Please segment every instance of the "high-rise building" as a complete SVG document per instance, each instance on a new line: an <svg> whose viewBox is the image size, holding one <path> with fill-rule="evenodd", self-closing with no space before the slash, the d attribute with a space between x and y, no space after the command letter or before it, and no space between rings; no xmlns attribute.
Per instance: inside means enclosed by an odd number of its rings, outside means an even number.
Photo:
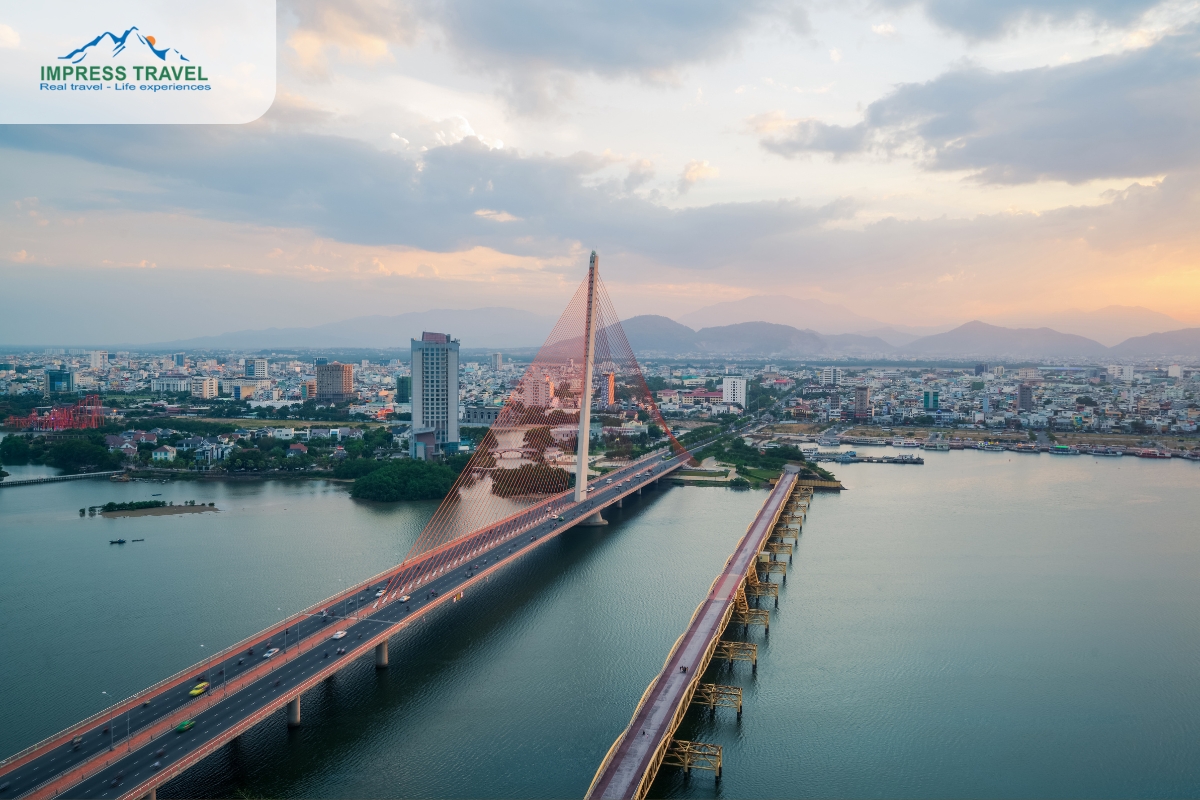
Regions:
<svg viewBox="0 0 1200 800"><path fill-rule="evenodd" d="M524 391L526 405L534 407L545 408L550 406L555 395L555 388L550 376L543 375L541 380L529 380Z"/></svg>
<svg viewBox="0 0 1200 800"><path fill-rule="evenodd" d="M865 419L870 418L871 414L870 397L870 390L868 386L864 385L859 385L855 387L855 398L854 413L855 419Z"/></svg>
<svg viewBox="0 0 1200 800"><path fill-rule="evenodd" d="M186 353L177 353L173 355L173 362L176 367L184 367L186 364Z"/></svg>
<svg viewBox="0 0 1200 800"><path fill-rule="evenodd" d="M722 401L727 404L735 404L745 408L746 404L747 382L745 378L728 376L723 378L722 387Z"/></svg>
<svg viewBox="0 0 1200 800"><path fill-rule="evenodd" d="M977 363L974 368L974 376L981 376L989 371L989 365L985 363Z"/></svg>
<svg viewBox="0 0 1200 800"><path fill-rule="evenodd" d="M72 392L75 390L75 375L73 371L63 368L56 368L45 370L45 391L49 393Z"/></svg>
<svg viewBox="0 0 1200 800"><path fill-rule="evenodd" d="M315 399L317 395L317 381L314 379L301 382L300 387L301 399L306 400Z"/></svg>
<svg viewBox="0 0 1200 800"><path fill-rule="evenodd" d="M939 390L933 389L928 389L923 391L923 409L932 411L939 409L940 399L940 395Z"/></svg>
<svg viewBox="0 0 1200 800"><path fill-rule="evenodd" d="M1023 412L1032 412L1034 409L1034 404L1033 387L1029 384L1021 384L1018 388L1018 411Z"/></svg>
<svg viewBox="0 0 1200 800"><path fill-rule="evenodd" d="M193 377L191 381L191 393L193 397L204 399L210 399L218 396L218 380L214 377Z"/></svg>
<svg viewBox="0 0 1200 800"><path fill-rule="evenodd" d="M324 357L315 357L314 360L314 367L317 366L324 365L329 363L328 358Z"/></svg>
<svg viewBox="0 0 1200 800"><path fill-rule="evenodd" d="M497 352L490 355L492 370L498 371L502 369L503 365L503 354Z"/></svg>
<svg viewBox="0 0 1200 800"><path fill-rule="evenodd" d="M405 403L410 402L411 398L412 377L408 376L396 376L396 402L401 403Z"/></svg>
<svg viewBox="0 0 1200 800"><path fill-rule="evenodd" d="M249 378L260 379L266 379L268 374L267 359L260 358L254 359L247 359L245 366L245 376Z"/></svg>
<svg viewBox="0 0 1200 800"><path fill-rule="evenodd" d="M423 332L420 340L411 339L412 397L412 420L411 455L415 458L443 452L448 444L458 444L459 437L459 342L446 333Z"/></svg>
<svg viewBox="0 0 1200 800"><path fill-rule="evenodd" d="M343 402L353 396L353 365L335 362L324 364L316 365L316 396L318 400L337 402Z"/></svg>
<svg viewBox="0 0 1200 800"><path fill-rule="evenodd" d="M107 369L108 365L108 352L103 350L90 351L90 368L94 370L100 370Z"/></svg>
<svg viewBox="0 0 1200 800"><path fill-rule="evenodd" d="M832 366L823 367L820 378L820 384L826 386L836 386L841 385L843 378L843 370Z"/></svg>

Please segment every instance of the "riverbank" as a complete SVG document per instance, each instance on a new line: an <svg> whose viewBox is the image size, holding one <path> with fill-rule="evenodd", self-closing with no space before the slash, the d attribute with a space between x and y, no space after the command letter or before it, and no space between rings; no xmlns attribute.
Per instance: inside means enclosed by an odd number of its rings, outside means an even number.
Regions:
<svg viewBox="0 0 1200 800"><path fill-rule="evenodd" d="M252 482L283 479L298 480L310 479L349 483L353 483L353 479L337 479L331 470L306 470L302 471L280 470L272 470L237 472L229 472L222 470L194 471L188 470L155 469L133 469L126 472L133 480L159 480L208 481Z"/></svg>
<svg viewBox="0 0 1200 800"><path fill-rule="evenodd" d="M204 506L200 505L192 506L178 505L180 506L165 506L150 508L99 512L101 517L110 518L154 516L163 516L185 514L195 514L220 511L214 506Z"/></svg>

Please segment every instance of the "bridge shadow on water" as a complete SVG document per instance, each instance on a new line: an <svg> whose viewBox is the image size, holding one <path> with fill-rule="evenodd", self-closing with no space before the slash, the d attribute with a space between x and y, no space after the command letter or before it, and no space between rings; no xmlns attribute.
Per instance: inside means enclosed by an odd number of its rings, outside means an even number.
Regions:
<svg viewBox="0 0 1200 800"><path fill-rule="evenodd" d="M390 668L377 671L369 649L333 676L301 697L302 726L289 730L283 708L182 775L159 788L159 798L196 798L361 795L361 791L331 792L331 786L362 787L362 772L378 754L378 728L417 725L428 718L428 709L471 678L472 664L489 659L514 636L541 605L552 602L572 574L599 561L628 525L650 509L663 490L648 490L644 496L627 500L625 509L610 508L604 512L611 524L603 527L574 528L535 549L482 584L468 589L463 600L438 609L389 640ZM479 788L490 785L489 776L480 776L463 797L492 793ZM563 665L559 680L570 681L569 665ZM405 752L396 752L397 761L407 758ZM406 793L402 787L395 787L396 797ZM497 785L495 795L509 794Z"/></svg>

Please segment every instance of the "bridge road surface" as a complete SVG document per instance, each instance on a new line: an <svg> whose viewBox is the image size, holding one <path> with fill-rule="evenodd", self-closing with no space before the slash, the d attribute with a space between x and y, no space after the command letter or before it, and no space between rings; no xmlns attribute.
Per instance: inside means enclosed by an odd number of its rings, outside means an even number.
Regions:
<svg viewBox="0 0 1200 800"><path fill-rule="evenodd" d="M263 632L135 696L0 763L0 798L68 796L94 798L141 797L181 772L338 669L462 590L584 519L680 467L691 455L687 453L667 458L659 451L591 481L587 499L576 505L570 489L460 541L492 539L469 554L470 565L454 568L410 590L415 594L407 604L391 598L401 596L396 590L376 603L375 592L396 575L411 573L445 552L440 549L392 569ZM195 699L188 694L202 675L211 685L207 693ZM192 730L178 734L171 731L183 719L195 719ZM262 656L269 647L283 647L285 629L288 647L268 660ZM336 630L346 630L347 636L336 643L328 637ZM75 736L83 737L78 750L71 743ZM498 538L494 531L503 524L505 532ZM345 646L344 656L335 652Z"/></svg>
<svg viewBox="0 0 1200 800"><path fill-rule="evenodd" d="M707 649L723 632L726 616L752 564L758 557L797 481L797 468L788 466L710 590L708 595L653 684L618 743L600 767L587 798L635 798L662 745L676 732L672 722L681 704L689 700L693 684L701 680L700 667ZM686 666L689 670L685 673L679 669Z"/></svg>

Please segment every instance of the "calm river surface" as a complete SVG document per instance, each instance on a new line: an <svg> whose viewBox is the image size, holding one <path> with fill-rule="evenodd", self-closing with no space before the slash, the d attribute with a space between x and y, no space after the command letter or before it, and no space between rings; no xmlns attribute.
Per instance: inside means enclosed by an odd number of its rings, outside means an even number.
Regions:
<svg viewBox="0 0 1200 800"><path fill-rule="evenodd" d="M758 630L759 670L714 668L709 679L745 687L745 715L690 713L678 737L724 745L725 772L718 789L709 773L661 772L653 797L1194 797L1200 794L1200 466L1187 462L975 452L925 453L926 466L834 465L850 492L817 495L767 640ZM364 658L303 699L304 727L289 732L282 712L158 792L160 797L562 798L582 796L602 758L766 493L683 487L646 493L600 530L573 531L425 625L392 641L390 670L379 672ZM7 755L295 610L399 561L433 510L433 504L370 505L352 501L342 486L318 482L127 484L86 481L0 489L0 749ZM132 519L79 518L78 508L114 500L149 499L158 492L163 500L216 502L219 513ZM117 536L146 542L109 546Z"/></svg>

